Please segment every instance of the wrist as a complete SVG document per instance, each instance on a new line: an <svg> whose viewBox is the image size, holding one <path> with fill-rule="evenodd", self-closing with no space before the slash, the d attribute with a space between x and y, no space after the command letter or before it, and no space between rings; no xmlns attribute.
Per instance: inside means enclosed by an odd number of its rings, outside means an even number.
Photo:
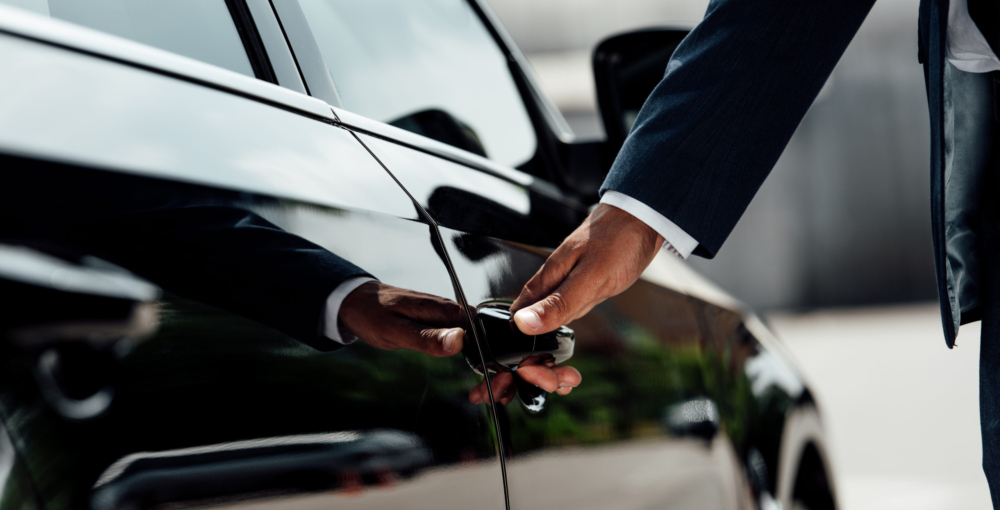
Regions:
<svg viewBox="0 0 1000 510"><path fill-rule="evenodd" d="M645 222L628 211L611 204L601 203L594 211L592 215L596 221L608 221L613 228L635 235L642 240L641 245L650 247L649 253L652 257L661 249L666 241L663 235Z"/></svg>
<svg viewBox="0 0 1000 510"><path fill-rule="evenodd" d="M357 338L355 319L363 315L365 309L370 308L369 297L373 294L377 296L381 283L376 280L370 280L363 283L352 290L344 297L338 311L336 326L341 338L353 340ZM361 314L357 313L361 309Z"/></svg>

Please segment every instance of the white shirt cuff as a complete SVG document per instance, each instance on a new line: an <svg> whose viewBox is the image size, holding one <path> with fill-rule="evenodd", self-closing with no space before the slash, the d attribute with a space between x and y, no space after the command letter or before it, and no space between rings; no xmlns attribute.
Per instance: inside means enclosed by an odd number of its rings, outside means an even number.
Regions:
<svg viewBox="0 0 1000 510"><path fill-rule="evenodd" d="M602 196L600 203L607 204L628 212L653 229L665 239L663 248L686 260L696 248L699 243L681 228L649 206L635 199L616 191L608 190Z"/></svg>
<svg viewBox="0 0 1000 510"><path fill-rule="evenodd" d="M379 281L371 277L363 276L349 279L341 283L329 296L326 302L326 306L325 313L322 319L321 332L328 338L340 344L348 345L358 340L352 335L341 335L341 331L339 325L339 310L345 298L353 291L365 283Z"/></svg>
<svg viewBox="0 0 1000 510"><path fill-rule="evenodd" d="M983 73L1000 70L1000 61L982 33L969 14L967 0L952 0L949 4L948 23L946 37L946 52L949 62L958 70L971 73Z"/></svg>

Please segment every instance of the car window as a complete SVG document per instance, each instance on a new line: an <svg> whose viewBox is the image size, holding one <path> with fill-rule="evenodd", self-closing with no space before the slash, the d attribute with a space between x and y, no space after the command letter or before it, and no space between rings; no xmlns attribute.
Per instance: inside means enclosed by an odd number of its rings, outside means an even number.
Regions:
<svg viewBox="0 0 1000 510"><path fill-rule="evenodd" d="M505 57L485 26L465 0L300 0L300 4L337 88L345 109L485 156L504 165L519 166L535 155L537 142L527 112L509 70Z"/></svg>
<svg viewBox="0 0 1000 510"><path fill-rule="evenodd" d="M254 73L239 34L224 0L0 0L0 2L54 18L78 24L199 60L253 77Z"/></svg>

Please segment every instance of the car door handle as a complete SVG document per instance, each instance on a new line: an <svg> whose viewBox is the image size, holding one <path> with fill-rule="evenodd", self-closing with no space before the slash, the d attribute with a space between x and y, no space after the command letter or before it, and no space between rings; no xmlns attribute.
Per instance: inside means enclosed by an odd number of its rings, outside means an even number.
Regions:
<svg viewBox="0 0 1000 510"><path fill-rule="evenodd" d="M517 373L518 367L529 358L545 361L550 360L561 363L571 358L575 347L575 333L569 328L562 326L556 330L542 335L527 335L519 331L512 321L509 305L500 303L488 303L477 307L477 318L485 337L485 367L467 351L466 359L474 370L482 376L488 373L509 372L513 374L519 400L530 411L539 411L543 409L547 395L546 391L522 379Z"/></svg>

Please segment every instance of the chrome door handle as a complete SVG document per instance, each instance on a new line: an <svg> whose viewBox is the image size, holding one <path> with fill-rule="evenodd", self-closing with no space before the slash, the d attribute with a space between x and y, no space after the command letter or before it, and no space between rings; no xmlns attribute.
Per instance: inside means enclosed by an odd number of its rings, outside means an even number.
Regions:
<svg viewBox="0 0 1000 510"><path fill-rule="evenodd" d="M547 393L542 389L523 380L517 373L518 367L531 357L533 362L551 360L557 363L564 362L572 357L575 345L575 334L571 329L563 326L554 331L541 335L527 335L519 331L512 321L512 316L506 304L489 303L478 307L477 318L485 338L485 351L486 364L485 368L478 361L478 357L473 357L466 353L466 358L473 370L482 375L486 375L490 372L512 372L519 399L526 408L533 411L540 411L544 405Z"/></svg>

